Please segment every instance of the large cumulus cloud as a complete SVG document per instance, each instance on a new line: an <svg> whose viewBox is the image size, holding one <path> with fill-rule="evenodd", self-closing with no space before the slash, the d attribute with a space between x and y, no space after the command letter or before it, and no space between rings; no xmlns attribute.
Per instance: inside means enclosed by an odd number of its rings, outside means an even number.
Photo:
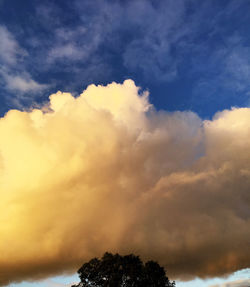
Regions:
<svg viewBox="0 0 250 287"><path fill-rule="evenodd" d="M210 121L203 121L193 112L168 113L155 110L149 102L147 93L142 93L130 79L121 84L112 83L106 87L91 85L76 99L71 94L59 92L50 96L50 102L40 108L26 111L10 110L0 121L0 284L27 279L35 279L66 271L74 271L85 261L106 251L139 254L144 259L155 259L166 267L170 276L183 279L195 276L205 277L224 274L250 265L249 241L250 235L250 109L246 108L227 110L219 113Z"/></svg>

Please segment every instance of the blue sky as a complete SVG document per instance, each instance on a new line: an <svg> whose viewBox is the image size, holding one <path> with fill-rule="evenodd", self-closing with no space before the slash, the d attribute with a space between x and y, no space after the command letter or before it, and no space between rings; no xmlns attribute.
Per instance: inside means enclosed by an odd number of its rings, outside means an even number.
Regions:
<svg viewBox="0 0 250 287"><path fill-rule="evenodd" d="M78 93L91 83L106 84L113 81L120 82L131 77L139 86L150 91L151 101L158 109L171 110L193 110L203 117L210 117L216 112L232 106L245 106L249 104L250 44L248 27L250 22L250 4L247 0L217 1L178 0L160 1L139 0L135 1L37 1L7 1L1 0L0 23L1 44L0 49L1 115L11 108L27 106L47 100L48 95L58 89Z"/></svg>
<svg viewBox="0 0 250 287"><path fill-rule="evenodd" d="M250 269L246 269L241 271L236 272L230 276L223 278L217 278L204 280L198 279L193 280L184 282L178 281L176 282L178 287L239 287L248 286L250 282ZM76 275L71 276L60 276L51 278L33 283L31 282L26 282L15 284L10 284L9 287L36 287L34 286L41 287L70 287L74 283L78 283L79 279Z"/></svg>
<svg viewBox="0 0 250 287"><path fill-rule="evenodd" d="M250 1L244 0L156 0L85 0L59 0L50 1L26 0L0 0L0 115L2 116L10 109L26 109L37 106L48 101L49 95L59 90L77 95L92 83L105 85L114 81L120 83L127 79L133 79L137 85L150 92L150 101L158 110L173 111L191 111L196 113L203 119L211 119L216 112L233 107L249 107L250 101ZM61 279L56 278L41 284L35 283L30 284L26 282L9 286L60 286L75 278ZM191 283L180 283L178 287L193 286L210 286L223 283L225 279L202 282L197 280ZM249 270L232 276L227 280L232 281L249 278ZM220 286L239 286L233 285L217 285Z"/></svg>

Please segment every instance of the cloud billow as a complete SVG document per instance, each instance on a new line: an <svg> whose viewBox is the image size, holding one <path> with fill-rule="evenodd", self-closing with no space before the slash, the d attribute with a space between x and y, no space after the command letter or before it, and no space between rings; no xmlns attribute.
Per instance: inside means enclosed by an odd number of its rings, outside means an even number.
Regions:
<svg viewBox="0 0 250 287"><path fill-rule="evenodd" d="M249 189L250 185L249 150L250 131L249 127L250 109L246 108L227 110L217 113L211 121L203 121L193 112L157 112L149 102L147 92L141 93L132 80L127 80L122 84L113 83L106 86L90 85L77 99L68 93L58 92L50 96L50 102L40 108L27 111L10 110L0 121L0 192L1 196L0 231L0 286L14 281L33 280L55 274L74 271L85 261L106 251L139 254L143 260L153 259L166 266L170 277L185 279L196 276L203 277L222 275L249 266L250 210Z"/></svg>

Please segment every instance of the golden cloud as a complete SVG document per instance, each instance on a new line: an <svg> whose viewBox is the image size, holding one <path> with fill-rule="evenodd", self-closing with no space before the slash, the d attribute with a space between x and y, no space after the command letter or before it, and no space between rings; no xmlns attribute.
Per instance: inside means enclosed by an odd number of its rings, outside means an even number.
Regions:
<svg viewBox="0 0 250 287"><path fill-rule="evenodd" d="M23 280L33 280L55 274L75 271L86 260L101 255L106 251L139 254L144 260L153 259L166 266L169 275L176 278L203 277L221 275L250 265L249 243L250 231L250 109L246 108L228 110L217 114L212 121L203 121L193 112L180 112L168 113L155 110L149 102L147 93L140 93L133 81L127 80L122 84L113 83L105 86L90 85L77 99L68 93L59 92L50 96L50 104L28 111L10 110L0 121L0 285Z"/></svg>

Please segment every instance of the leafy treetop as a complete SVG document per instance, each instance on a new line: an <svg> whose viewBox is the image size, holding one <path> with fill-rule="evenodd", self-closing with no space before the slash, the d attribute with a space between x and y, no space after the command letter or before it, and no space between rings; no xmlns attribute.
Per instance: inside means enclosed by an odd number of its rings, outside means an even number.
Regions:
<svg viewBox="0 0 250 287"><path fill-rule="evenodd" d="M124 256L117 254L105 253L101 260L97 258L93 258L88 262L82 265L78 272L81 282L76 285L71 286L74 287L120 287L175 287L175 282L170 282L165 272L164 268L154 261L149 261L144 264L139 257L132 254Z"/></svg>

